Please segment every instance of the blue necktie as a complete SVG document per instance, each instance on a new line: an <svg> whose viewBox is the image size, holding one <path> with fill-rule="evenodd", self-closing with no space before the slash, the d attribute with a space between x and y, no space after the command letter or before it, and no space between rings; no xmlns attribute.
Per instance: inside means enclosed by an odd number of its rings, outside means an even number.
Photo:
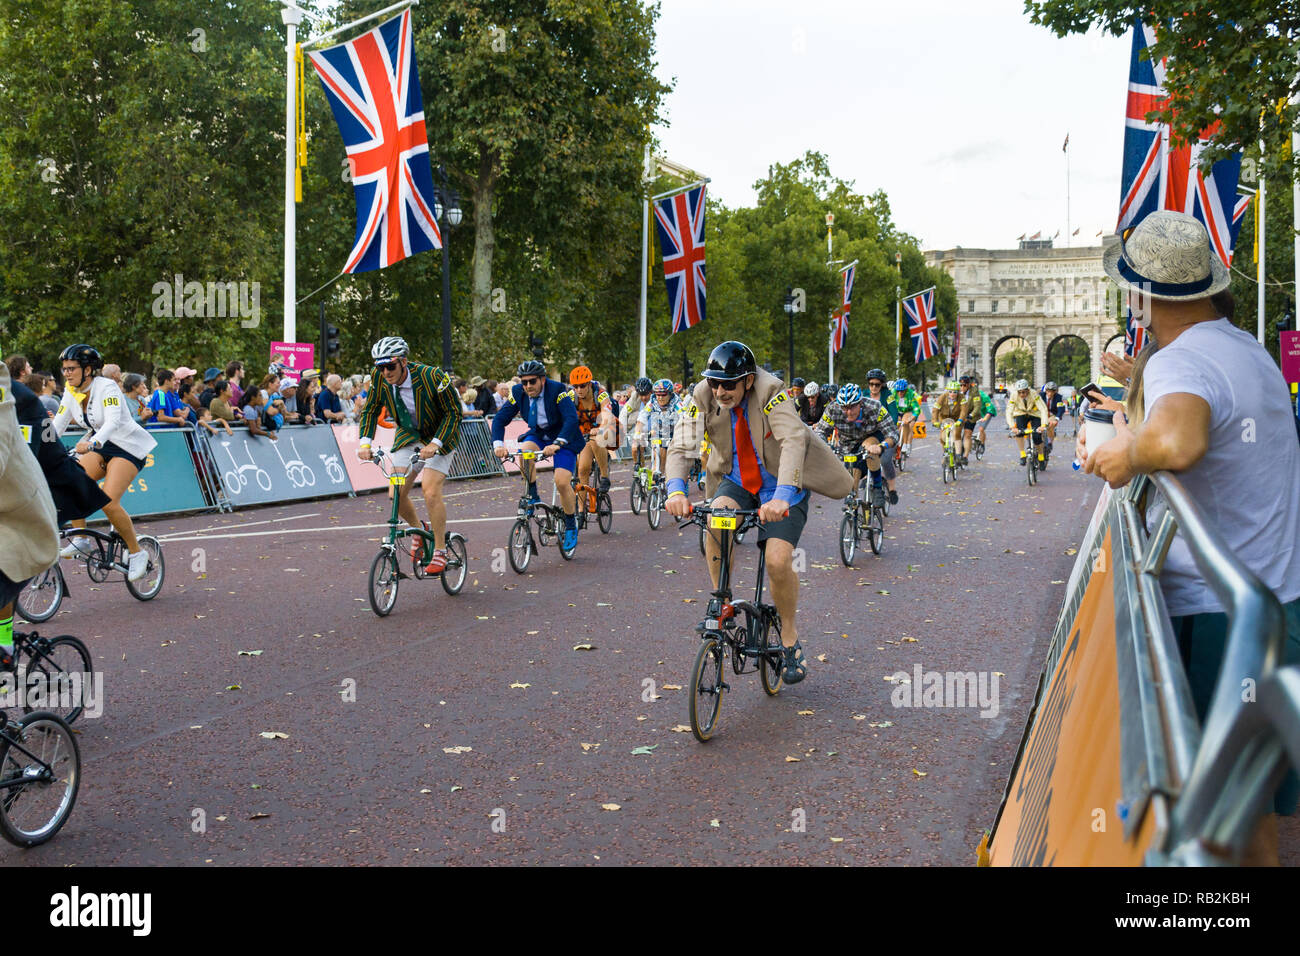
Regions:
<svg viewBox="0 0 1300 956"><path fill-rule="evenodd" d="M541 397L537 399L529 399L528 423L531 429L537 428L537 404Z"/></svg>

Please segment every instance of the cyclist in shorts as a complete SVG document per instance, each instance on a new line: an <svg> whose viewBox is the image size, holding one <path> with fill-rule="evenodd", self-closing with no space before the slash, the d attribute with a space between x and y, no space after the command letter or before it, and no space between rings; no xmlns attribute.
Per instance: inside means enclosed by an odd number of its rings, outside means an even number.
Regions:
<svg viewBox="0 0 1300 956"><path fill-rule="evenodd" d="M378 374L358 419L359 442L358 457L362 460L372 459L371 445L382 411L396 424L391 455L394 468L403 471L414 466L416 475L423 471L421 482L429 519L422 527L433 533L436 542L445 545L434 549L425 572L438 575L446 570L447 556L445 542L447 517L443 491L444 481L452 469L453 454L457 444L462 416L461 401L449 375L438 367L410 362L408 344L400 337L384 337L371 348L372 360ZM409 485L397 486L399 515L413 528L421 525L409 495ZM411 560L422 561L425 541L418 536L411 536Z"/></svg>
<svg viewBox="0 0 1300 956"><path fill-rule="evenodd" d="M638 432L637 424L641 410L650 402L653 389L653 384L649 378L642 376L634 384L634 393L628 400L625 406L625 428L632 454L634 470L642 467L645 448L645 444Z"/></svg>
<svg viewBox="0 0 1300 956"><path fill-rule="evenodd" d="M586 485L594 459L599 475L598 491L607 492L610 487L608 446L615 440L616 426L608 394L593 377L589 367L577 366L570 372L569 383L573 391L578 417L579 430L586 441L577 460L579 482Z"/></svg>
<svg viewBox="0 0 1300 956"><path fill-rule="evenodd" d="M652 400L640 410L637 425L638 431L651 448L651 464L654 469L654 481L661 480L665 471L668 447L683 408L672 390L672 383L665 378L654 383ZM656 447L655 441L662 442Z"/></svg>
<svg viewBox="0 0 1300 956"><path fill-rule="evenodd" d="M944 392L932 407L931 416L934 426L940 433L942 451L943 447L944 433L942 429L949 422L954 423L947 435L947 441L956 441L959 434L960 424L964 418L967 404L961 393L961 385L956 379L948 383Z"/></svg>
<svg viewBox="0 0 1300 956"><path fill-rule="evenodd" d="M977 398L980 406L976 413L976 425L979 435L979 440L987 445L987 438L986 431L987 425L997 414L996 404L990 395L978 387L978 382L972 380L972 397Z"/></svg>
<svg viewBox="0 0 1300 956"><path fill-rule="evenodd" d="M869 474L873 491L882 487L882 471L888 464L888 471L883 475L887 480L893 469L891 449L897 441L897 433L888 412L877 399L863 396L859 387L851 383L841 387L837 396L837 402L828 407L817 427L818 433L831 447L840 458L857 453L861 457L850 465L855 474L855 486ZM890 504L897 503L898 497L892 486L889 491Z"/></svg>
<svg viewBox="0 0 1300 956"><path fill-rule="evenodd" d="M966 463L970 453L975 429L979 427L981 441L985 441L985 426L996 412L996 407L989 396L980 390L973 376L964 374L959 380L966 405L966 413L962 423L963 431L962 439L963 443L962 462Z"/></svg>
<svg viewBox="0 0 1300 956"><path fill-rule="evenodd" d="M906 453L910 454L913 437L913 423L923 420L922 409L915 390L907 380L900 378L892 383L895 401L901 416L898 420L902 448Z"/></svg>
<svg viewBox="0 0 1300 956"><path fill-rule="evenodd" d="M1058 392L1057 385L1054 381L1050 381L1045 384L1044 405L1047 411L1047 422L1046 435L1047 445L1045 450L1047 457L1051 454L1053 443L1056 436L1056 429L1061 419L1069 414L1067 405L1064 399Z"/></svg>
<svg viewBox="0 0 1300 956"><path fill-rule="evenodd" d="M897 503L895 456L901 440L896 426L899 419L899 411L886 384L885 373L880 368L874 368L868 371L867 378L868 394L863 397L880 405L892 429L893 434L882 442L881 466L891 505ZM870 408L864 408L864 414L870 414ZM844 388L840 388L840 394L844 395Z"/></svg>
<svg viewBox="0 0 1300 956"><path fill-rule="evenodd" d="M1046 462L1043 446L1043 436L1038 430L1048 417L1047 410L1041 396L1031 391L1028 380L1020 379L1014 385L1015 394L1009 396L1006 411L1006 419L1009 427L1017 431L1015 438L1020 455L1020 465L1025 467L1027 459L1023 436L1018 433L1032 426L1033 430L1032 438L1036 450L1040 469L1044 467Z"/></svg>
<svg viewBox="0 0 1300 956"><path fill-rule="evenodd" d="M712 507L759 510L759 545L765 549L773 602L780 613L785 660L783 679L792 684L803 680L808 670L797 630L798 574L793 567L793 553L807 518L811 491L841 499L852 489L852 479L834 453L803 424L780 380L757 366L753 353L744 344L728 340L712 350L702 380L691 397L668 456L668 513L681 519L692 511L685 483L690 457L699 444L701 431L707 434L713 450L709 462L710 477L717 485ZM709 572L715 588L719 570L719 546L712 535L705 535Z"/></svg>
<svg viewBox="0 0 1300 956"><path fill-rule="evenodd" d="M564 551L572 551L579 539L575 513L576 497L571 481L576 469L578 453L585 443L578 427L578 418L573 393L559 381L548 378L545 367L539 360L525 360L516 370L522 382L513 386L508 400L493 418L492 436L495 453L500 460L508 456L504 441L505 426L518 415L527 423L528 429L518 440L519 449L536 452L541 449L554 460L553 479L565 518ZM533 504L539 500L536 482L535 462L521 461L521 470L528 482L528 494Z"/></svg>
<svg viewBox="0 0 1300 956"><path fill-rule="evenodd" d="M77 443L74 449L86 474L96 481L103 480L103 490L111 500L102 510L114 529L121 537L128 551L128 580L134 581L144 577L148 570L148 554L140 547L131 519L121 504L122 496L145 464L158 442L134 418L117 382L99 374L104 364L97 350L87 345L79 344L67 347L61 355L62 371L67 387L53 424L54 435L61 436L71 422L84 427L91 433ZM89 550L74 536L60 552L62 557L74 557ZM71 522L74 527L85 528L84 519Z"/></svg>

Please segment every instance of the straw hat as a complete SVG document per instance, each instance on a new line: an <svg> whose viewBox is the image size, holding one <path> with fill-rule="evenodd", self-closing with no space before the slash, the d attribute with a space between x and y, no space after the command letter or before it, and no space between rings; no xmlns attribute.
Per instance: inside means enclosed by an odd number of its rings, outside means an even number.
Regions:
<svg viewBox="0 0 1300 956"><path fill-rule="evenodd" d="M1212 248L1206 227L1192 215L1168 210L1159 210L1150 214L1135 227L1127 238L1106 251L1103 257L1103 270L1124 290L1133 289L1154 299L1169 301L1187 301L1210 297L1230 285L1230 272Z"/></svg>

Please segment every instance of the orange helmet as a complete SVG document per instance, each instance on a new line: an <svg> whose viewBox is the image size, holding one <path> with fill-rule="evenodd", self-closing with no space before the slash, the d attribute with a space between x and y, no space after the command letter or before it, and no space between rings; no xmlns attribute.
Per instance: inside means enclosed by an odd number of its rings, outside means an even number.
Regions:
<svg viewBox="0 0 1300 956"><path fill-rule="evenodd" d="M569 378L569 384L575 386L588 384L592 381L593 377L591 370L585 366L577 366L571 372Z"/></svg>

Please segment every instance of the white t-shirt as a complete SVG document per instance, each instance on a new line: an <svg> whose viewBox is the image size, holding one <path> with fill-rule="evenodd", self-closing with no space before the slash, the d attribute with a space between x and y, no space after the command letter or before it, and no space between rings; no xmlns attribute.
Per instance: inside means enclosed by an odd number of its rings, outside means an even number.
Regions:
<svg viewBox="0 0 1300 956"><path fill-rule="evenodd" d="M1187 392L1203 398L1211 408L1209 449L1199 463L1176 475L1210 526L1219 532L1229 549L1285 603L1300 598L1300 448L1287 388L1277 367L1255 338L1223 319L1194 325L1152 356L1143 374L1144 399L1147 415L1164 395ZM1165 563L1161 583L1170 616L1223 611L1221 603L1203 579L1181 534L1176 536ZM1154 530L1165 507L1158 502L1148 513L1148 528Z"/></svg>

